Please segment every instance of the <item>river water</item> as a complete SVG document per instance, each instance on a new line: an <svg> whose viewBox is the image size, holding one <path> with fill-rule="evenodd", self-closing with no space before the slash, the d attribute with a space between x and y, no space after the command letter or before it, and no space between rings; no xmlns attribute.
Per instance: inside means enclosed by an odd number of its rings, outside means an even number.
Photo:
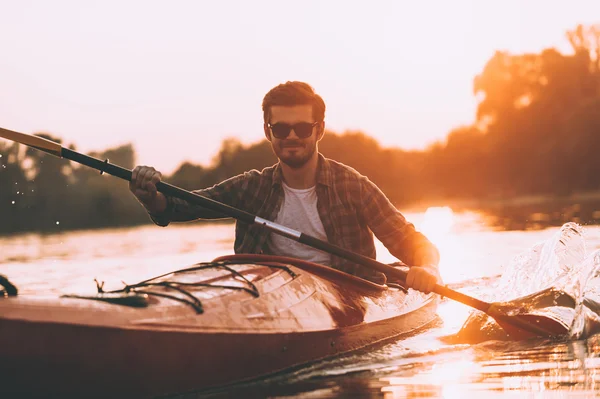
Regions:
<svg viewBox="0 0 600 399"><path fill-rule="evenodd" d="M295 371L236 387L224 393L215 393L212 397L391 398L419 397L444 398L488 397L500 396L537 398L596 397L600 392L600 336L566 338L556 341L536 339L522 342L489 340L476 344L450 344L443 338L458 332L471 312L466 306L446 300L438 308L439 320L417 334L370 350L316 363ZM180 224L162 228L151 225L131 228L68 232L47 235L25 234L0 238L0 274L6 274L20 290L20 295L95 291L94 278L105 282L105 289L120 289L124 282L135 282L232 252L234 227L232 223L202 223ZM430 208L425 212L404 214L439 247L442 255L440 270L445 283L456 289L486 300L520 294L526 288L539 281L514 272L517 267L530 276L536 264L531 257L532 253L542 257L549 246L555 248L560 229L556 227L523 231L502 231L491 227L479 213L455 213L448 208ZM592 254L600 248L600 225L580 228L579 242L566 243L577 251ZM378 261L393 262L393 257L378 242ZM568 253L565 262L574 262ZM186 399L201 395L183 395Z"/></svg>

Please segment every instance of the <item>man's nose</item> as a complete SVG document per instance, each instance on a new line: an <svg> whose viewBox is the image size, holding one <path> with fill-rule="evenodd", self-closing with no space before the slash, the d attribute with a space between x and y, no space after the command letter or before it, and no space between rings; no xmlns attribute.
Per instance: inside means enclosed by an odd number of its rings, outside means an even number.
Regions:
<svg viewBox="0 0 600 399"><path fill-rule="evenodd" d="M300 139L297 135L293 127L292 127L288 136L287 139L296 139L300 140Z"/></svg>

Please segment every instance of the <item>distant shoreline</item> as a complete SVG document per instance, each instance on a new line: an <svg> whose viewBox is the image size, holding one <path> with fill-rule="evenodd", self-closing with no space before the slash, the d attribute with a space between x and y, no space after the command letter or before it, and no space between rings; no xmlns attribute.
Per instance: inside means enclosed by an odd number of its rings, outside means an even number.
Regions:
<svg viewBox="0 0 600 399"><path fill-rule="evenodd" d="M409 204L401 207L406 211L417 212L425 211L427 208L434 207L447 206L451 208L455 211L474 210L479 210L497 207L513 207L552 204L559 202L569 203L600 202L600 190L574 193L572 194L563 196L553 195L526 195L502 198L487 198L483 199L479 198L473 199L464 198L444 199L439 199L418 201L413 204Z"/></svg>
<svg viewBox="0 0 600 399"><path fill-rule="evenodd" d="M403 206L397 206L402 213L421 213L432 207L449 207L455 213L470 212L478 212L486 215L486 222L501 229L512 230L523 230L544 228L552 226L559 226L569 221L587 225L595 225L600 224L600 190L587 192L576 193L566 196L550 196L538 195L518 196L510 198L464 199L441 199L425 201L421 201L413 205ZM0 234L0 237L15 235L38 234L46 235L77 231L128 228L153 225L149 218L146 223L80 228L66 228L62 226L46 230L14 231ZM203 223L234 224L234 219L202 220L176 224L182 226Z"/></svg>
<svg viewBox="0 0 600 399"><path fill-rule="evenodd" d="M455 199L422 201L412 206L402 207L403 212L424 212L431 207L449 207L455 212L466 212L471 211L480 212L486 215L487 222L494 226L507 230L521 230L538 229L561 225L568 222L573 222L585 225L600 225L600 190L586 191L563 196L549 195L525 195L506 198L466 199Z"/></svg>

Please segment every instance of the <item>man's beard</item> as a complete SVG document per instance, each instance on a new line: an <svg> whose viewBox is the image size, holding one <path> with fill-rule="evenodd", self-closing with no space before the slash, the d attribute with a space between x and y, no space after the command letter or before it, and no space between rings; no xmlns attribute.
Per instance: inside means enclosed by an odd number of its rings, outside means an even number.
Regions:
<svg viewBox="0 0 600 399"><path fill-rule="evenodd" d="M291 168L295 169L299 169L305 165L313 156L316 150L316 143L310 143L305 147L307 150L305 154L299 157L292 155L291 157L283 158L280 154L276 154L282 163L284 163Z"/></svg>

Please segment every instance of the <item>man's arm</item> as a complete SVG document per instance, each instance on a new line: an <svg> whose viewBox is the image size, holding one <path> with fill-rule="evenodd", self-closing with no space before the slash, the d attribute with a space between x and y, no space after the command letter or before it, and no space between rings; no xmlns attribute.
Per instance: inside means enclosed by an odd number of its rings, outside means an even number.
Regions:
<svg viewBox="0 0 600 399"><path fill-rule="evenodd" d="M439 265L440 255L438 249L424 235L417 231L412 224L407 222L403 216L394 223L402 223L402 220L407 224L405 228L401 229L381 240L384 244L393 255L407 263L410 268L407 273L406 282L407 287L416 289L427 294L431 292L435 284L441 284L442 280L439 271Z"/></svg>
<svg viewBox="0 0 600 399"><path fill-rule="evenodd" d="M152 221L159 226L166 226L171 222L182 222L200 219L216 219L230 217L220 213L175 197L166 196L156 190L156 184L161 181L162 175L153 168L137 166L133 171L130 189L147 211ZM228 179L209 188L191 191L197 194L210 198L228 205L236 207L247 183L246 173Z"/></svg>
<svg viewBox="0 0 600 399"><path fill-rule="evenodd" d="M424 292L429 293L436 283L441 283L438 266L440 259L439 251L434 244L421 233L417 231L412 223L408 222L405 218L391 203L385 195L376 185L365 178L362 187L362 201L365 219L375 235L394 256L410 267L406 281L407 286Z"/></svg>

